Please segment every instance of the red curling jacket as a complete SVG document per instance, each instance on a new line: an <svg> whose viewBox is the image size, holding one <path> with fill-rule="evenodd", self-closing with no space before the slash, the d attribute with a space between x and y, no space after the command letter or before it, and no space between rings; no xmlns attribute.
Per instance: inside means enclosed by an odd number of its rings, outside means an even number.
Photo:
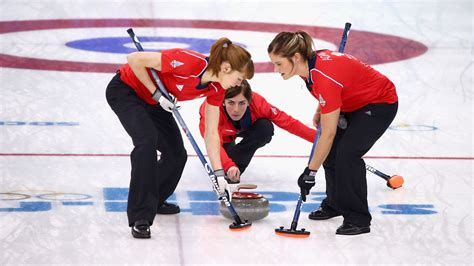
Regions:
<svg viewBox="0 0 474 266"><path fill-rule="evenodd" d="M322 114L329 113L339 108L341 112L352 112L372 103L385 103L392 104L398 101L395 85L385 76L376 70L350 55L328 50L321 50L316 52L316 56L310 59L308 63L309 71L309 75L308 79L303 78L312 95L319 101Z"/></svg>

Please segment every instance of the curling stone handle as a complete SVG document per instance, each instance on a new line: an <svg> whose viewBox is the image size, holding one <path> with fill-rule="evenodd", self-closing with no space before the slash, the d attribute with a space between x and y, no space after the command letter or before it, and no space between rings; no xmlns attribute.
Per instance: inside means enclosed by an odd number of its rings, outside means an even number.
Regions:
<svg viewBox="0 0 474 266"><path fill-rule="evenodd" d="M240 189L256 189L257 187L257 185L253 184L239 184L236 189L236 190L238 193Z"/></svg>

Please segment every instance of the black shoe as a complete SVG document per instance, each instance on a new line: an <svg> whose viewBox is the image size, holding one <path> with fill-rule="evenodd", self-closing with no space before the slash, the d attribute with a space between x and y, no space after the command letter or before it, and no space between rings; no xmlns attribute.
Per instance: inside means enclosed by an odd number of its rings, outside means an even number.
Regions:
<svg viewBox="0 0 474 266"><path fill-rule="evenodd" d="M309 219L316 220L326 220L335 217L340 216L341 214L335 211L330 210L326 210L321 207L320 208L314 211L309 214Z"/></svg>
<svg viewBox="0 0 474 266"><path fill-rule="evenodd" d="M138 220L140 221L136 221L132 227L131 231L134 238L149 238L151 237L150 224L147 220Z"/></svg>
<svg viewBox="0 0 474 266"><path fill-rule="evenodd" d="M343 235L356 235L360 234L369 233L370 231L370 226L359 226L352 224L347 223L343 223L336 231L336 234Z"/></svg>
<svg viewBox="0 0 474 266"><path fill-rule="evenodd" d="M164 201L162 205L159 208L158 206L157 213L160 214L175 214L180 213L180 209L178 205L169 203L166 201Z"/></svg>

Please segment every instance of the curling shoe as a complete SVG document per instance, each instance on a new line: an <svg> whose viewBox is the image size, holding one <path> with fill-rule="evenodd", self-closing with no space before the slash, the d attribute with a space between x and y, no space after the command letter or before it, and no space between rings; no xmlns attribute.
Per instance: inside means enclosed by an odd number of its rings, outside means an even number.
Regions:
<svg viewBox="0 0 474 266"><path fill-rule="evenodd" d="M139 220L135 222L131 229L132 236L135 238L150 238L151 236L150 223L146 220Z"/></svg>
<svg viewBox="0 0 474 266"><path fill-rule="evenodd" d="M352 224L348 223L344 223L336 230L336 234L341 235L357 235L367 233L371 232L370 231L370 226L359 226Z"/></svg>
<svg viewBox="0 0 474 266"><path fill-rule="evenodd" d="M318 209L314 211L309 214L309 219L314 220L326 220L335 217L340 216L341 214L335 211L327 209L325 209L321 207L318 208Z"/></svg>
<svg viewBox="0 0 474 266"><path fill-rule="evenodd" d="M157 213L160 214L175 214L180 213L180 208L179 206L175 204L169 203L166 201L164 201L162 205L159 208L158 206Z"/></svg>

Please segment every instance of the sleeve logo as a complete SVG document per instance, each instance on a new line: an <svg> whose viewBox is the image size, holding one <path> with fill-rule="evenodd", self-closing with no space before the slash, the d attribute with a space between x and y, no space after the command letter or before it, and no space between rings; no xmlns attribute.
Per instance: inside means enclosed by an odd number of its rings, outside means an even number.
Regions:
<svg viewBox="0 0 474 266"><path fill-rule="evenodd" d="M320 105L324 107L326 103L326 102L322 96L323 95L319 94L319 101Z"/></svg>
<svg viewBox="0 0 474 266"><path fill-rule="evenodd" d="M176 68L182 65L183 65L185 64L181 62L176 60L174 60L170 62L171 67Z"/></svg>
<svg viewBox="0 0 474 266"><path fill-rule="evenodd" d="M271 109L272 113L275 115L279 114L278 113L278 112L277 108L272 106Z"/></svg>

